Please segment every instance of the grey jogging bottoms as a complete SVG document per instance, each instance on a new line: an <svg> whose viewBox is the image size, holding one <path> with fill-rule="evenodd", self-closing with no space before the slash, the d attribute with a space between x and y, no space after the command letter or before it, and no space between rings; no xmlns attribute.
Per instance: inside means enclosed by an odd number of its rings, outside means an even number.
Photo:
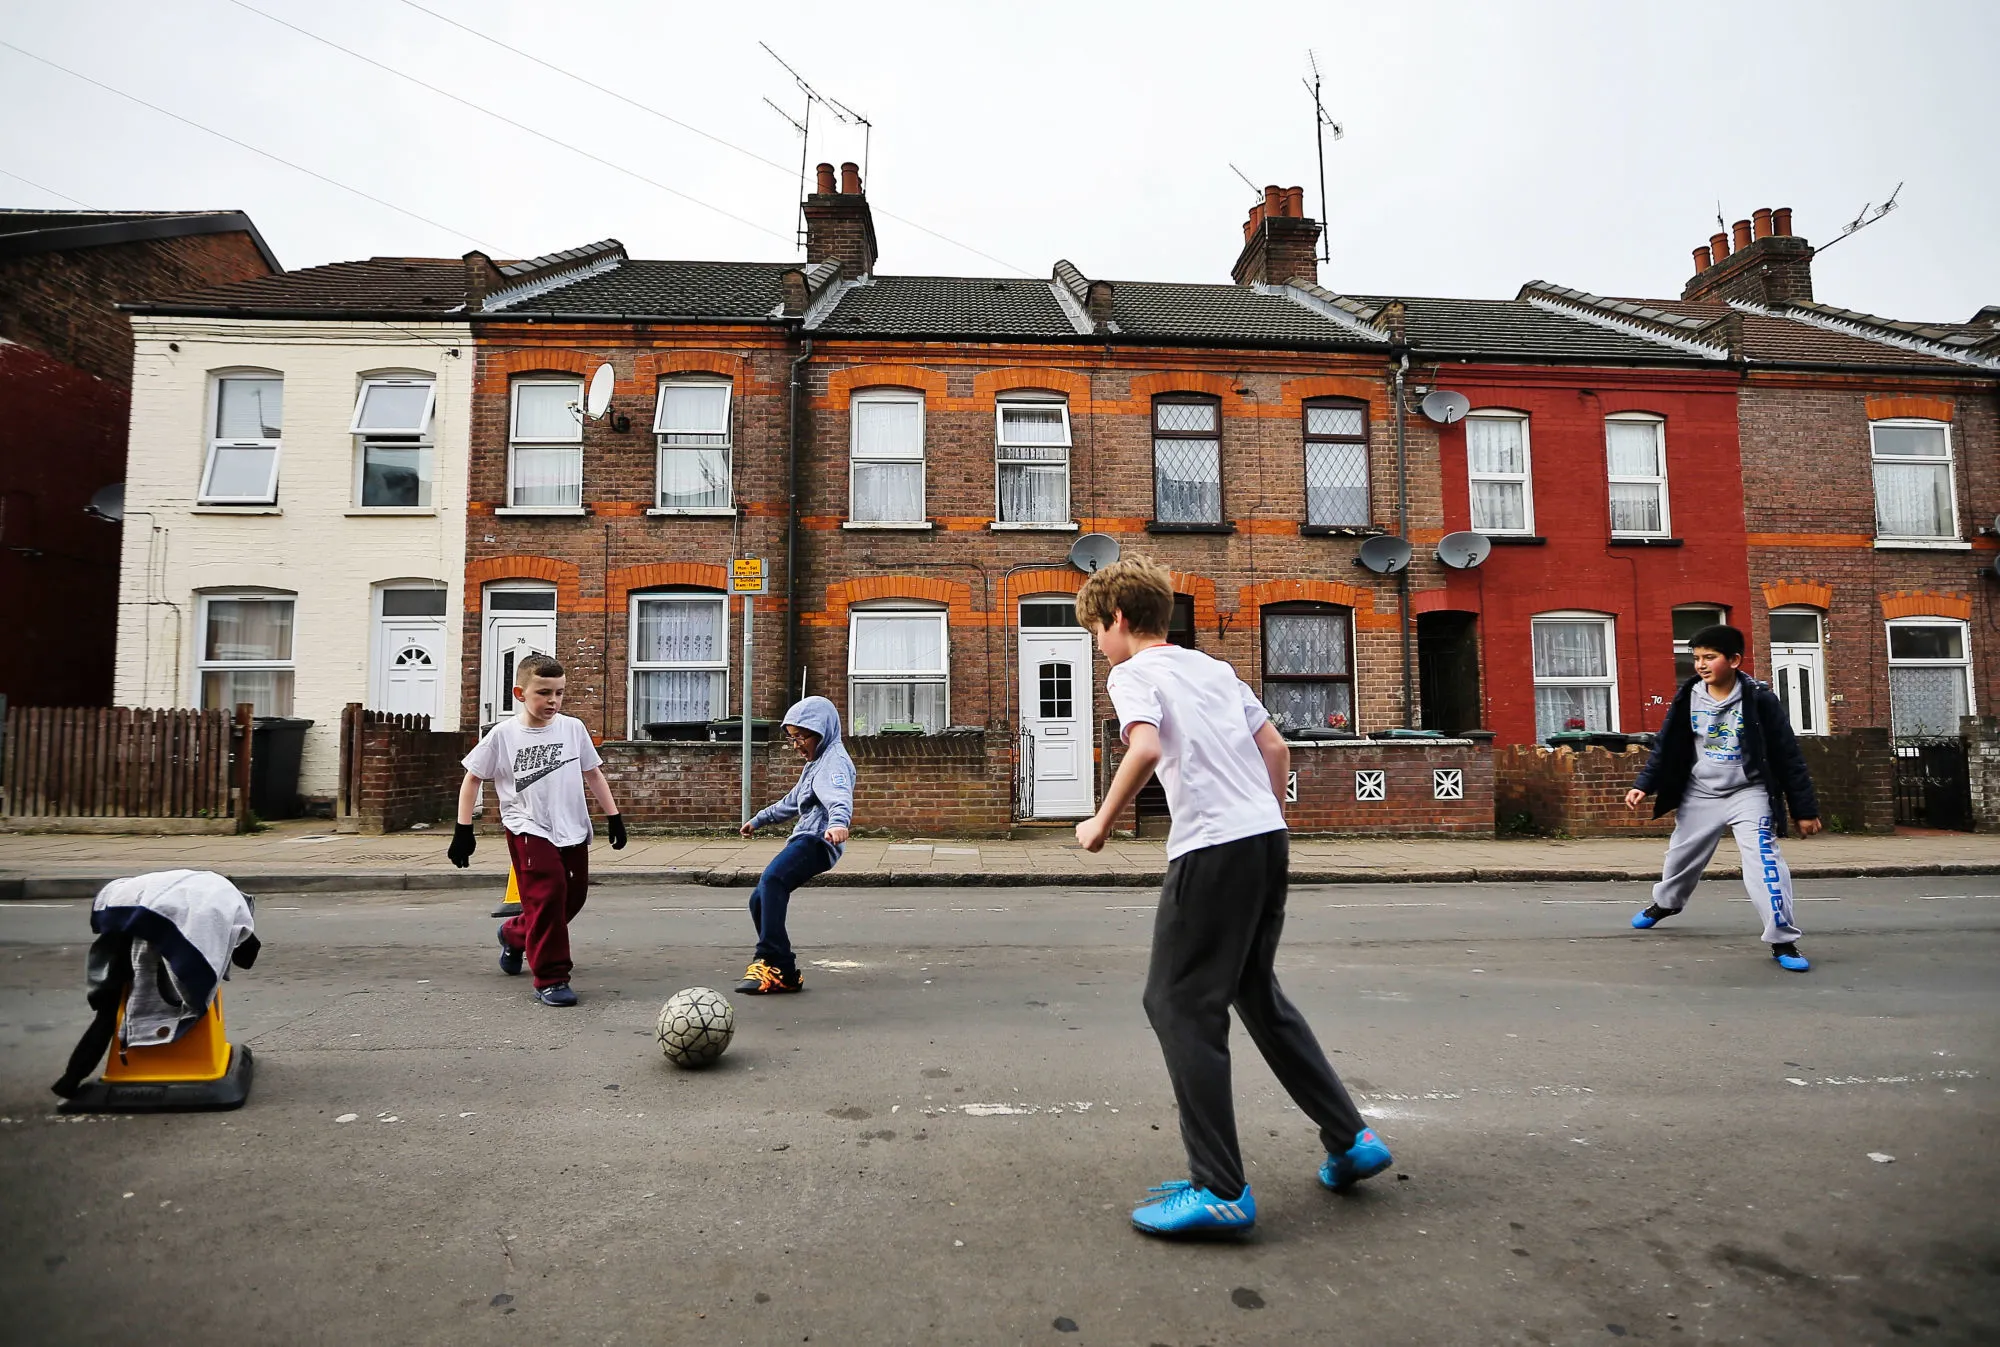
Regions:
<svg viewBox="0 0 2000 1347"><path fill-rule="evenodd" d="M1803 933L1795 926L1791 877L1773 831L1769 798L1761 784L1754 783L1727 796L1687 795L1679 805L1660 880L1653 890L1653 904L1676 913L1685 906L1724 833L1733 833L1739 849L1744 886L1762 922L1765 944L1790 943Z"/></svg>
<svg viewBox="0 0 2000 1347"><path fill-rule="evenodd" d="M1149 973L1142 1004L1159 1039L1176 1099L1192 1182L1228 1200L1238 1196L1245 1185L1234 1114L1229 1047L1229 1009L1231 1005L1280 1083L1319 1129L1323 1144L1333 1155L1347 1150L1366 1125L1303 1017L1280 990L1273 967L1284 919L1288 873L1288 833L1281 830L1185 853L1169 864L1157 913Z"/></svg>

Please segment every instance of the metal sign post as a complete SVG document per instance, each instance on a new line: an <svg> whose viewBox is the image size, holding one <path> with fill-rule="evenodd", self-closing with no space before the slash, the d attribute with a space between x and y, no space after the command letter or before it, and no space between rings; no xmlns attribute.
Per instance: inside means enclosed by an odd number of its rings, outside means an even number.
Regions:
<svg viewBox="0 0 2000 1347"><path fill-rule="evenodd" d="M764 559L759 558L732 558L730 565L730 593L742 596L743 661L743 686L740 710L742 755L740 778L740 820L746 823L751 817L752 692L753 610L754 597L767 592L767 577Z"/></svg>

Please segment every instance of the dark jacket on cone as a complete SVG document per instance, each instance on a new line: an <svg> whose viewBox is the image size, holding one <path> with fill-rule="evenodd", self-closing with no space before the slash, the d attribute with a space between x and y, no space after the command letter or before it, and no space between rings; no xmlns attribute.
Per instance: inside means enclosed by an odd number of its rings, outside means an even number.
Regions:
<svg viewBox="0 0 2000 1347"><path fill-rule="evenodd" d="M1743 686L1743 759L1746 778L1767 790L1774 834L1781 836L1787 832L1787 810L1795 818L1819 818L1819 809L1811 779L1784 705L1768 685L1738 673ZM1685 796L1697 753L1690 713L1692 691L1699 678L1683 683L1668 710L1651 754L1634 787L1655 797L1653 817L1657 818L1678 807Z"/></svg>

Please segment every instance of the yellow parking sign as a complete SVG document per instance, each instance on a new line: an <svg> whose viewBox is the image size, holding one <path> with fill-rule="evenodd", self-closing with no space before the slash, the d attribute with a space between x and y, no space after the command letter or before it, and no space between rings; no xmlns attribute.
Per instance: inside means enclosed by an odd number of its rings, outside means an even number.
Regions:
<svg viewBox="0 0 2000 1347"><path fill-rule="evenodd" d="M730 593L740 595L762 595L767 593L767 577L764 558L732 558L730 565Z"/></svg>

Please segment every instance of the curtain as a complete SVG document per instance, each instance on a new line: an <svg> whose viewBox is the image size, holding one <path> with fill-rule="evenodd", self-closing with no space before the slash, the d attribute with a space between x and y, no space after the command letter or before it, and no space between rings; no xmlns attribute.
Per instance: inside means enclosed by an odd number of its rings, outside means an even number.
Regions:
<svg viewBox="0 0 2000 1347"><path fill-rule="evenodd" d="M656 429L663 434L683 433L705 436L727 436L729 429L729 387L717 384L664 383L660 387Z"/></svg>
<svg viewBox="0 0 2000 1347"><path fill-rule="evenodd" d="M1348 673L1347 628L1345 615L1330 613L1268 613L1263 617L1266 673L1282 675L1344 675Z"/></svg>
<svg viewBox="0 0 2000 1347"><path fill-rule="evenodd" d="M1311 524L1361 526L1370 523L1368 492L1366 446L1359 443L1307 442L1306 449L1307 522ZM1314 412L1339 409L1309 409Z"/></svg>
<svg viewBox="0 0 2000 1347"><path fill-rule="evenodd" d="M1607 421L1606 425L1610 475L1614 477L1657 477L1663 475L1659 459L1660 431L1659 423L1645 422Z"/></svg>
<svg viewBox="0 0 2000 1347"><path fill-rule="evenodd" d="M1282 731L1329 727L1335 715L1342 718L1343 726L1351 726L1350 686L1345 683L1321 682L1265 681L1263 699L1266 709Z"/></svg>
<svg viewBox="0 0 2000 1347"><path fill-rule="evenodd" d="M1156 512L1160 522L1215 523L1221 521L1221 494L1219 476L1219 440L1157 439L1155 443L1156 465ZM1161 412L1211 409L1162 406Z"/></svg>
<svg viewBox="0 0 2000 1347"><path fill-rule="evenodd" d="M1946 464L1921 462L1895 463L1877 461L1874 466L1878 534L1890 537L1948 537L1952 528L1952 506L1949 493L1949 472Z"/></svg>
<svg viewBox="0 0 2000 1347"><path fill-rule="evenodd" d="M1496 474L1517 475L1525 472L1525 456L1523 446L1523 422L1510 418L1473 417L1466 420L1468 465L1471 472L1478 475Z"/></svg>
<svg viewBox="0 0 2000 1347"><path fill-rule="evenodd" d="M1522 483L1472 480L1470 484L1471 520L1473 528L1480 531L1523 531L1527 528L1525 487Z"/></svg>
<svg viewBox="0 0 2000 1347"><path fill-rule="evenodd" d="M1664 528L1660 506L1661 488L1658 483L1630 483L1612 482L1609 487L1611 530L1615 533L1658 533Z"/></svg>
<svg viewBox="0 0 2000 1347"><path fill-rule="evenodd" d="M850 687L851 731L857 735L876 734L886 724L920 724L926 733L939 733L944 729L945 706L945 685L938 681L877 682L855 680Z"/></svg>
<svg viewBox="0 0 2000 1347"><path fill-rule="evenodd" d="M1900 667L1891 665L1890 674L1892 736L1897 739L1928 737L1957 737L1960 732L1960 718L1967 713L1966 676L1964 667Z"/></svg>
<svg viewBox="0 0 2000 1347"><path fill-rule="evenodd" d="M854 426L853 453L856 458L920 459L922 455L921 420L922 404L914 401L885 401L857 400L851 404Z"/></svg>
<svg viewBox="0 0 2000 1347"><path fill-rule="evenodd" d="M251 702L254 716L291 716L293 709L294 673L289 670L228 671L206 671L203 676L203 704L206 709L232 710L240 702Z"/></svg>
<svg viewBox="0 0 2000 1347"><path fill-rule="evenodd" d="M369 442L364 444L362 503L363 507L425 507L431 504L431 448L415 444Z"/></svg>
<svg viewBox="0 0 2000 1347"><path fill-rule="evenodd" d="M583 385L568 383L523 383L515 386L515 437L521 439L554 440L581 440L581 422L570 404L581 404Z"/></svg>
<svg viewBox="0 0 2000 1347"><path fill-rule="evenodd" d="M1557 687L1538 686L1535 691L1536 709L1536 736L1538 741L1546 740L1553 733L1566 729L1609 730L1611 725L1610 710L1610 688L1605 686L1579 686Z"/></svg>
<svg viewBox="0 0 2000 1347"><path fill-rule="evenodd" d="M1012 445L1068 445L1063 409L1056 405L1002 404L1000 413L1002 426L1001 442Z"/></svg>
<svg viewBox="0 0 2000 1347"><path fill-rule="evenodd" d="M421 434L425 430L424 413L430 397L431 385L425 384L375 384L366 386L363 391L361 413L356 424L363 433L374 431L393 434Z"/></svg>
<svg viewBox="0 0 2000 1347"><path fill-rule="evenodd" d="M943 624L930 615L889 616L885 615L859 615L854 622L850 668L853 673L922 674L943 672L945 665Z"/></svg>
<svg viewBox="0 0 2000 1347"><path fill-rule="evenodd" d="M1609 677L1606 644L1606 624L1595 620L1577 621L1537 621L1532 623L1533 669L1536 677Z"/></svg>
<svg viewBox="0 0 2000 1347"><path fill-rule="evenodd" d="M580 448L516 446L513 451L513 505L517 507L575 507L581 505L581 482L582 454Z"/></svg>
<svg viewBox="0 0 2000 1347"><path fill-rule="evenodd" d="M726 675L723 671L679 670L641 670L634 673L633 716L640 731L648 724L704 722L720 718L725 712L725 689Z"/></svg>
<svg viewBox="0 0 2000 1347"><path fill-rule="evenodd" d="M274 379L230 378L219 381L216 438L242 440L275 439L281 437L283 389L282 380Z"/></svg>
<svg viewBox="0 0 2000 1347"><path fill-rule="evenodd" d="M207 661L279 661L292 659L293 600L233 600L215 599L207 603L207 622L203 658Z"/></svg>
<svg viewBox="0 0 2000 1347"><path fill-rule="evenodd" d="M1069 513L1067 471L1063 468L1030 467L1002 462L999 466L998 478L1000 519L1006 522L1040 523L1063 523L1068 521Z"/></svg>
<svg viewBox="0 0 2000 1347"><path fill-rule="evenodd" d="M856 461L853 471L853 499L850 511L855 522L921 522L923 518L923 466L921 462L870 463Z"/></svg>
<svg viewBox="0 0 2000 1347"><path fill-rule="evenodd" d="M726 508L731 504L731 455L729 449L671 447L663 442L676 437L663 435L658 464L658 506L663 509Z"/></svg>
<svg viewBox="0 0 2000 1347"><path fill-rule="evenodd" d="M688 664L725 662L723 602L712 600L641 600L638 604L632 659L637 664L669 663Z"/></svg>
<svg viewBox="0 0 2000 1347"><path fill-rule="evenodd" d="M276 447L238 447L217 445L213 450L206 496L213 499L238 499L271 500L275 494L274 474L277 461Z"/></svg>

